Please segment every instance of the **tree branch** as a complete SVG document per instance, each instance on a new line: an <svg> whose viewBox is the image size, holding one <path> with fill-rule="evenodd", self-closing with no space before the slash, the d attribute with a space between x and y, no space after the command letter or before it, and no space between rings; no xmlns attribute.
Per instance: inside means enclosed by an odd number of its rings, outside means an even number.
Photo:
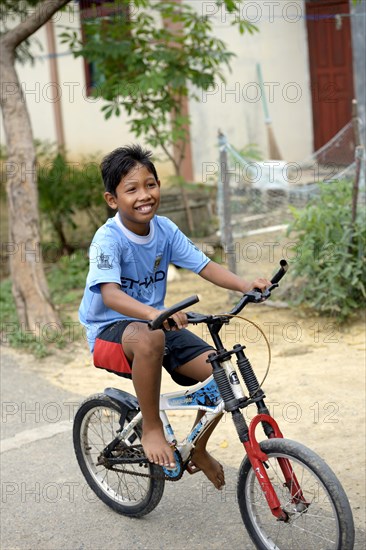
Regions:
<svg viewBox="0 0 366 550"><path fill-rule="evenodd" d="M70 0L45 0L39 3L35 9L34 13L15 27L5 33L1 39L3 46L8 48L13 51L26 39L37 31L41 27L60 9L70 2Z"/></svg>
<svg viewBox="0 0 366 550"><path fill-rule="evenodd" d="M176 162L174 156L170 152L163 141L160 136L161 132L160 132L158 127L153 123L151 123L151 127L160 144L161 147L169 159L173 164L176 171L179 167ZM141 112L147 115L151 115L150 114L149 110L144 107L145 106L147 102L147 98L146 98L141 94L140 93L141 103Z"/></svg>

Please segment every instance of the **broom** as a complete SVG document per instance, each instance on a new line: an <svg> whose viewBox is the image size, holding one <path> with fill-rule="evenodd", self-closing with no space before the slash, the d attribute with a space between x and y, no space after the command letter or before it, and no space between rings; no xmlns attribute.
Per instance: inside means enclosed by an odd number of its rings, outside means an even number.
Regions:
<svg viewBox="0 0 366 550"><path fill-rule="evenodd" d="M262 102L267 130L267 134L269 149L269 158L273 160L283 160L277 144L272 126L272 121L270 117L266 98L264 88L261 67L259 63L257 63L257 74L261 91Z"/></svg>

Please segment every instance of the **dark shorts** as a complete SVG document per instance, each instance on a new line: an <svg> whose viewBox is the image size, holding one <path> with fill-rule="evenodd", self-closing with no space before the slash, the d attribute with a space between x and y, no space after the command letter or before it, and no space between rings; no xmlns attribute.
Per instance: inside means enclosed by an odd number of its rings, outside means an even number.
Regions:
<svg viewBox="0 0 366 550"><path fill-rule="evenodd" d="M191 385L197 382L197 381L175 372L176 368L187 363L202 354L213 349L213 347L187 329L182 329L177 331L169 331L165 332L165 351L163 361L163 366L175 381L181 385ZM93 355L93 359L95 367L104 369L117 375L131 379L132 377L132 369L130 364L123 352L121 341L122 335L127 328L133 321L120 321L108 326L100 333L96 339ZM131 326L131 332L128 337L134 339L134 328Z"/></svg>

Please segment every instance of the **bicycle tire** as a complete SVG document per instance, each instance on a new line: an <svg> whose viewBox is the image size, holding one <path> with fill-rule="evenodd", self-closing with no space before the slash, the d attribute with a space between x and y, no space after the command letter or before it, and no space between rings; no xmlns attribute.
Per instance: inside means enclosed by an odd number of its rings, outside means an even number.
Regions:
<svg viewBox="0 0 366 550"><path fill-rule="evenodd" d="M88 485L103 502L119 514L131 517L140 517L149 513L157 506L163 495L165 482L161 467L153 464L146 464L142 465L135 464L117 465L113 467L119 470L124 469L138 473L148 474L155 477L142 477L128 473L120 472L106 468L104 465L97 464L98 457L102 451L116 436L121 427L119 422L121 414L120 408L114 401L104 394L98 394L90 397L81 404L75 416L73 428L73 440L76 457L81 470ZM138 444L141 436L141 425L138 423L128 443ZM126 417L125 424L131 421L137 410L129 410Z"/></svg>
<svg viewBox="0 0 366 550"><path fill-rule="evenodd" d="M326 463L315 453L303 445L287 439L275 438L260 443L261 449L268 457L266 470L283 508L289 513L289 522L279 521L273 516L258 482L248 456L243 460L239 470L237 490L238 502L244 524L253 542L259 550L301 550L313 548L320 550L352 550L354 543L354 527L352 514L348 499L338 479ZM284 484L284 478L276 458L284 458L289 460L309 506L305 508L303 503L293 504L288 488Z"/></svg>

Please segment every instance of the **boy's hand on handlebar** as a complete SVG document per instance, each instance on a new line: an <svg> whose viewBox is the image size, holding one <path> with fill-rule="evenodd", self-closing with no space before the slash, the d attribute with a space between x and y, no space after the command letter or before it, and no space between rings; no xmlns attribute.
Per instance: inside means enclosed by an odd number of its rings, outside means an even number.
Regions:
<svg viewBox="0 0 366 550"><path fill-rule="evenodd" d="M168 319L164 321L162 326L166 331L175 330L179 330L188 326L188 322L187 315L183 311L179 311L171 315ZM152 318L158 317L163 311L156 310L156 314Z"/></svg>
<svg viewBox="0 0 366 550"><path fill-rule="evenodd" d="M246 291L247 292L251 290L258 290L262 291L262 292L266 290L266 288L270 287L272 283L268 280L264 278L258 278L253 281L254 282L249 283L248 287Z"/></svg>
<svg viewBox="0 0 366 550"><path fill-rule="evenodd" d="M187 315L183 311L179 311L171 316L168 320L164 321L163 325L164 329L169 330L167 331L174 330L179 330L188 326L188 322Z"/></svg>

